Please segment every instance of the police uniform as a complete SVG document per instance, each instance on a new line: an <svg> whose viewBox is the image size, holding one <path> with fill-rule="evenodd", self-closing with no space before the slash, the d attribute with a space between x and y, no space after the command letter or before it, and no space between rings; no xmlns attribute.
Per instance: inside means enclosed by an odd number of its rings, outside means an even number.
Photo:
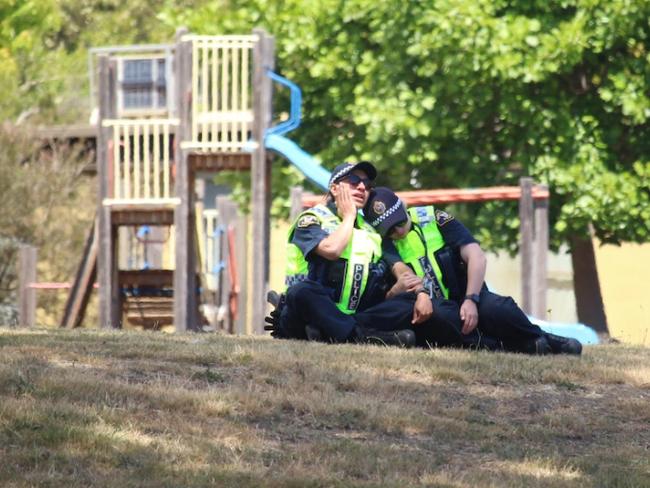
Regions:
<svg viewBox="0 0 650 488"><path fill-rule="evenodd" d="M457 330L460 340L454 344L464 346L481 345L491 349L503 348L507 350L533 353L562 352L574 353L579 346L572 343L567 347L567 339L546 334L536 325L531 322L510 296L506 297L490 292L484 283L478 297L472 297L473 301L477 301L478 317L478 326L470 335L461 335L462 323L460 316L460 306L466 298L467 272L459 251L463 245L478 243L467 228L452 216L431 206L408 208L408 213L412 222L410 231L402 239L392 240L386 237L382 243L384 260L391 267L398 262L404 262L421 278L432 299L434 312L432 320ZM367 219L385 237L393 226L406 220L406 207L391 190L377 187L369 198L364 211ZM553 338L554 349L545 340ZM423 329L420 334L425 334L428 329Z"/></svg>
<svg viewBox="0 0 650 488"><path fill-rule="evenodd" d="M386 273L387 267L381 259L381 237L358 215L352 237L341 257L333 261L319 256L315 251L320 242L335 230L341 223L334 201L329 202L302 212L290 230L287 262L286 303L281 316L283 327L292 331L294 336L306 338L304 330L306 325L317 328L324 339L339 342L349 340L357 327L389 331L408 328L412 315L414 296L408 293L399 295L387 301L384 300L387 287Z"/></svg>

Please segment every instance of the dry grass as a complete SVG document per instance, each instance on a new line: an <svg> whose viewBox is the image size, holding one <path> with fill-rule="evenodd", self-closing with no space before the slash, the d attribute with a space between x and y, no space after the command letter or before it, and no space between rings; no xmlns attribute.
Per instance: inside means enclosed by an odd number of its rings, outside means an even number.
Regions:
<svg viewBox="0 0 650 488"><path fill-rule="evenodd" d="M338 346L213 335L171 335L138 332L116 333L81 331L23 331L0 328L0 486L131 487L408 487L650 487L650 348L611 345L586 348L583 357L535 357L442 350L412 351L366 346Z"/></svg>

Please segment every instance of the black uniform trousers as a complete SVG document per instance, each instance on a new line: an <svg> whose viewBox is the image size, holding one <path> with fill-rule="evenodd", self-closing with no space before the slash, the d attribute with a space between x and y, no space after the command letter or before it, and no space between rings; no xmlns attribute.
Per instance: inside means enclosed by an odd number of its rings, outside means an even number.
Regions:
<svg viewBox="0 0 650 488"><path fill-rule="evenodd" d="M313 280L305 280L289 287L286 293L286 305L283 309L280 318L283 328L293 331L297 338L306 338L304 331L306 324L316 328L322 333L324 339L336 342L344 342L353 336L356 327L386 331L406 329L411 326L415 297L414 293L404 293L387 300L372 304L367 304L366 308L349 315L342 312L338 309L333 298L333 290Z"/></svg>
<svg viewBox="0 0 650 488"><path fill-rule="evenodd" d="M432 299L434 312L430 321L431 325L418 334L417 325L415 329L418 342L427 341L432 345L457 346L469 347L476 346L483 346L489 349L504 349L510 351L523 351L525 344L545 334L541 329L530 321L512 298L499 295L491 292L484 288L480 293L480 302L478 308L478 326L472 333L465 335L461 334L462 322L460 315L460 304L454 301L448 300Z"/></svg>

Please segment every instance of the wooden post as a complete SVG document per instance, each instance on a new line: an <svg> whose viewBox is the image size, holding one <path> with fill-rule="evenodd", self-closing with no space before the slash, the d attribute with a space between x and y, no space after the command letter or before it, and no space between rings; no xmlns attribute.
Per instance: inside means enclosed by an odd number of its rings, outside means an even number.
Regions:
<svg viewBox="0 0 650 488"><path fill-rule="evenodd" d="M236 254L236 249L230 249L228 243L228 229L235 226L238 216L237 205L226 196L218 196L216 199L216 207L218 211L218 221L220 226L222 226L223 232L220 237L220 242L221 250L220 257L224 265L220 272L219 283L219 305L226 308L225 321L225 329L230 333L234 333L235 329L234 319L231 315L229 309L229 303L232 286L232 281L230 277L229 262L231 253ZM238 309L241 309L241 301Z"/></svg>
<svg viewBox="0 0 650 488"><path fill-rule="evenodd" d="M300 186L292 186L290 193L290 200L291 204L290 211L290 220L292 224L296 220L298 216L302 211L302 202L303 188Z"/></svg>
<svg viewBox="0 0 650 488"><path fill-rule="evenodd" d="M257 143L252 156L251 178L252 182L252 214L253 222L252 251L253 255L252 272L252 333L261 333L263 329L264 319L266 308L266 294L269 288L270 220L270 202L269 170L264 141L265 132L271 123L272 109L272 84L265 71L274 69L274 39L262 29L255 29L254 33L259 37L254 49L254 119L252 131L253 140Z"/></svg>
<svg viewBox="0 0 650 488"><path fill-rule="evenodd" d="M549 240L548 217L548 205L549 203L547 199L534 200L534 240L533 257L532 298L531 316L542 319L547 319L547 267ZM546 186L539 187L548 190Z"/></svg>
<svg viewBox="0 0 650 488"><path fill-rule="evenodd" d="M104 119L114 118L116 110L115 102L116 86L116 63L110 61L108 56L100 55L98 64L99 72L98 92L99 96L99 112L97 132L97 152L98 194L99 198L98 207L99 227L98 231L99 241L97 274L99 287L99 314L100 328L116 328L120 326L121 318L118 282L118 270L116 252L116 231L113 227L111 219L111 208L103 205L103 200L110 195L109 181L110 177L108 168L110 163L109 144L112 144L112 129L101 126Z"/></svg>
<svg viewBox="0 0 650 488"><path fill-rule="evenodd" d="M198 329L198 308L196 284L196 262L194 240L194 229L195 221L193 203L192 175L188 160L188 151L181 148L181 143L190 139L192 92L192 46L190 41L182 41L181 37L187 32L183 27L176 32L176 50L174 60L174 75L180 124L174 138L175 152L174 164L176 168L174 186L175 195L181 200L174 211L175 239L174 303L174 323L177 332Z"/></svg>
<svg viewBox="0 0 650 488"><path fill-rule="evenodd" d="M37 251L36 247L29 245L21 245L19 249L18 270L18 302L19 306L18 315L18 327L33 327L35 323L36 297L36 289L29 286L37 282L37 272L36 268L37 260Z"/></svg>
<svg viewBox="0 0 650 488"><path fill-rule="evenodd" d="M532 283L534 278L533 273L533 222L534 216L532 192L533 178L525 177L520 179L521 195L519 206L520 230L521 281L522 292L521 301L521 308L526 314L531 314L532 310Z"/></svg>

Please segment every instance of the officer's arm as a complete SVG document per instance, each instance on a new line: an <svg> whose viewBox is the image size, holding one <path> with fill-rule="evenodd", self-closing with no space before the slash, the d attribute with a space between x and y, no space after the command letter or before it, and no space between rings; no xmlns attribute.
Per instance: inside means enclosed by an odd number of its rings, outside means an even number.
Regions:
<svg viewBox="0 0 650 488"><path fill-rule="evenodd" d="M487 260L484 253L477 242L464 245L460 247L460 253L461 257L466 264L467 272L467 282L466 295L479 294L484 282L485 278L487 264Z"/></svg>
<svg viewBox="0 0 650 488"><path fill-rule="evenodd" d="M352 236L357 215L357 209L351 196L349 186L343 185L335 196L335 200L339 214L342 220L342 222L337 229L319 243L315 250L316 254L328 260L337 260L341 255L347 246Z"/></svg>
<svg viewBox="0 0 650 488"><path fill-rule="evenodd" d="M325 259L332 260L337 260L341 255L348 244L352 236L356 215L352 216L345 216L341 225L333 232L321 241L315 249L314 252Z"/></svg>

